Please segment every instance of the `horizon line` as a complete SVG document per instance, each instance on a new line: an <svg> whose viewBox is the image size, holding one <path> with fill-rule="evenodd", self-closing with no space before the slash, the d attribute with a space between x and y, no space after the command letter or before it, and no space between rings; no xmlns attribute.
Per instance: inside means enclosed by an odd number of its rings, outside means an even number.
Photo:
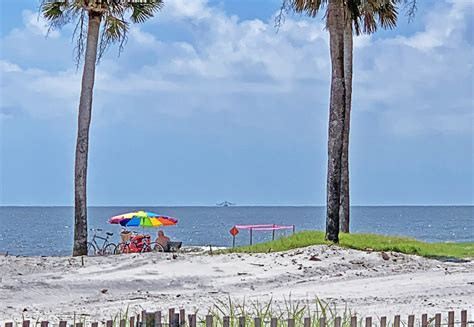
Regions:
<svg viewBox="0 0 474 327"><path fill-rule="evenodd" d="M188 205L158 205L153 205L88 205L87 208L96 207L222 207L226 208L237 207L326 207L326 205L321 205L283 204L279 205L269 204L248 204L226 206L212 205L208 204ZM469 204L367 204L363 204L351 205L351 207L461 207L465 206L470 207L474 207L474 203ZM6 205L0 205L0 207L69 207L73 208L75 205L24 205L8 204Z"/></svg>

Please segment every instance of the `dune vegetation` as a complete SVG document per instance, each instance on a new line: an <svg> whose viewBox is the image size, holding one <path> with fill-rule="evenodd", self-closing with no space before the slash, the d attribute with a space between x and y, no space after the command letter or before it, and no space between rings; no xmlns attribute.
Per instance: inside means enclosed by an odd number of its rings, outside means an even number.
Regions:
<svg viewBox="0 0 474 327"><path fill-rule="evenodd" d="M351 234L341 233L338 246L346 248L361 250L386 251L392 251L407 254L411 254L431 258L445 259L446 258L456 258L460 259L467 258L474 258L474 242L466 243L433 243L423 242L412 238L395 236L389 236L373 234L361 234L355 233ZM271 252L277 252L314 245L330 245L334 243L325 240L325 234L321 231L302 231L290 236L278 239L273 241L235 248L228 251L233 252L260 253Z"/></svg>

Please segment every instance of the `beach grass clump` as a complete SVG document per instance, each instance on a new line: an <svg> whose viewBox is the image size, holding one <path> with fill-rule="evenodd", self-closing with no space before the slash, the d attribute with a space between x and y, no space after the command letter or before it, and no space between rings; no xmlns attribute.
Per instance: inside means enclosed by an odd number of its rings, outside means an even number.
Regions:
<svg viewBox="0 0 474 327"><path fill-rule="evenodd" d="M412 238L395 236L378 235L378 234L341 233L338 246L359 250L388 251L417 255L430 258L446 259L453 258L459 259L468 258L474 258L474 242L460 243L435 243L423 242ZM320 231L303 231L273 241L229 249L228 252L253 253L258 253L277 252L315 245L330 245L334 243L326 241L324 232Z"/></svg>
<svg viewBox="0 0 474 327"><path fill-rule="evenodd" d="M244 319L244 325L248 327L269 326L273 318L276 320L276 326L281 327L287 327L289 318L293 321L293 327L304 326L305 319L310 318L310 326L319 327L322 319L324 319L328 326L333 326L337 316L341 319L341 327L349 327L351 318L355 313L348 309L347 306L341 309L334 304L329 303L317 298L313 300L301 301L293 301L290 297L285 299L283 303L276 302L271 299L267 301L246 301L245 299L241 302L234 301L230 297L226 300L218 300L208 313L213 316L212 327L219 327L224 325L224 317L228 317L230 327L242 326L241 320ZM206 327L204 316L200 321L201 327ZM260 325L256 324L256 319L260 319Z"/></svg>

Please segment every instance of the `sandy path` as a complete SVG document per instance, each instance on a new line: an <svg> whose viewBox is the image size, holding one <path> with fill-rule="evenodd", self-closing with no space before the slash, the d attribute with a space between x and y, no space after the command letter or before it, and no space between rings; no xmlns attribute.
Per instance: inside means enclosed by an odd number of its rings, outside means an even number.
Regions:
<svg viewBox="0 0 474 327"><path fill-rule="evenodd" d="M463 309L474 310L474 263L445 263L413 256L390 253L390 260L384 260L381 254L323 246L314 246L303 249L271 254L234 254L226 255L186 254L174 259L168 254L122 255L104 258L86 258L84 267L79 258L52 257L0 257L0 321L20 318L23 310L26 315L40 319L57 317L64 318L74 313L87 313L92 318L105 319L130 305L131 310L152 309L165 309L172 306L205 312L218 299L226 300L230 296L237 301L244 299L264 301L271 298L281 303L291 295L292 301L311 300L317 296L325 300L337 303L342 310L345 304L360 314L374 316L442 311ZM313 256L318 257L317 262L309 258Z"/></svg>

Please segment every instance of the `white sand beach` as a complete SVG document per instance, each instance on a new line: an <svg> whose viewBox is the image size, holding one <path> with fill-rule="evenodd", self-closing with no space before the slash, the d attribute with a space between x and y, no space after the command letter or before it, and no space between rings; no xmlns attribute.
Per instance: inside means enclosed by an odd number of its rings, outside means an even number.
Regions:
<svg viewBox="0 0 474 327"><path fill-rule="evenodd" d="M368 252L324 246L313 246L281 253L209 255L205 253L192 253L180 254L175 258L170 254L134 254L105 257L86 257L82 266L81 258L61 257L24 257L0 256L0 321L18 320L23 316L38 319L69 319L74 314L86 314L87 319L106 319L129 306L130 311L153 310L182 307L192 311L198 308L200 313L206 312L218 299L227 300L229 296L236 301L263 301L271 299L280 304L290 297L294 301L312 301L316 296L326 301L334 302L343 310L345 305L359 314L376 316L400 314L413 314L442 312L463 309L474 311L474 263L450 263L397 253L388 253L388 261L378 252Z"/></svg>

